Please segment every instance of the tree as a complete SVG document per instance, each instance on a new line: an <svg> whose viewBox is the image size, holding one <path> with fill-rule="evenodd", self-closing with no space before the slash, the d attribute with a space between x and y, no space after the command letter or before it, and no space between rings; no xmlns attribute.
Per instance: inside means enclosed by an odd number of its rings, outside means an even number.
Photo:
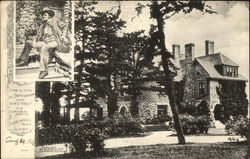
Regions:
<svg viewBox="0 0 250 159"><path fill-rule="evenodd" d="M118 108L117 103L117 77L119 70L119 56L117 55L121 53L120 48L119 38L116 33L124 26L125 22L119 19L119 15L109 12L97 12L93 11L95 7L89 7L93 5L93 2L78 2L77 5L75 14L76 16L76 20L75 24L76 28L76 38L77 42L76 49L76 60L80 61L80 65L77 66L77 83L81 83L84 79L94 89L99 97L107 97L108 113L111 117ZM78 84L78 89L80 86ZM78 45L81 44L82 46Z"/></svg>
<svg viewBox="0 0 250 159"><path fill-rule="evenodd" d="M62 83L58 82L37 82L36 85L36 94L42 101L43 105L42 120L45 128L46 127L55 127L59 124L60 120L60 110L61 106L59 100L62 96L62 90L64 86Z"/></svg>
<svg viewBox="0 0 250 159"><path fill-rule="evenodd" d="M121 50L123 50L122 55L119 55L120 59L119 63L121 67L120 78L121 76L121 86L122 84L123 88L121 88L122 93L124 91L130 95L131 95L131 101L130 112L132 116L136 116L139 114L139 110L138 106L139 104L138 97L141 93L141 90L147 88L143 88L142 85L145 79L145 77L149 78L150 76L151 71L154 67L153 66L154 62L149 62L144 56L145 52L147 49L149 41L149 37L145 35L143 30L139 31L137 31L129 33L125 33L119 40L124 49Z"/></svg>
<svg viewBox="0 0 250 159"><path fill-rule="evenodd" d="M90 55L88 51L87 53L88 48L91 44L87 45L86 41L89 41L88 36L90 33L92 25L91 24L92 14L94 9L93 5L97 3L95 2L77 2L75 5L75 37L76 41L75 52L75 64L76 62L75 71L75 80L72 84L72 86L74 94L75 111L74 116L74 118L78 123L80 114L79 115L80 99L83 95L81 92L84 92L84 83L86 83L86 78L83 76L87 75L84 72L84 67L89 64L84 61L94 55Z"/></svg>
<svg viewBox="0 0 250 159"><path fill-rule="evenodd" d="M51 102L51 125L52 127L56 127L59 124L60 120L60 111L61 105L59 100L62 96L62 91L64 88L64 84L60 82L53 82L52 85L52 90L50 94Z"/></svg>
<svg viewBox="0 0 250 159"><path fill-rule="evenodd" d="M175 74L176 67L174 65L171 60L173 57L166 47L165 42L165 35L164 30L165 24L165 20L170 18L176 14L182 12L186 14L190 13L194 9L198 10L202 12L210 13L215 13L210 6L206 5L205 2L199 1L161 1L160 3L157 1L152 1L152 3L148 5L150 8L151 18L155 19L157 22L156 26L152 30L151 34L152 42L150 48L157 47L160 51L161 57L161 61L163 69L164 75L166 92L167 92L172 112L174 121L175 129L177 133L179 144L185 144L185 140L182 128L180 123L178 109L176 104L176 100L174 90L175 90L174 85L173 78ZM138 14L143 7L140 3L137 8ZM152 58L151 51L147 51L147 57Z"/></svg>
<svg viewBox="0 0 250 159"><path fill-rule="evenodd" d="M50 114L51 105L50 90L50 82L37 82L36 85L36 89L37 97L39 97L42 101L43 105L43 109L42 116L44 127L49 127L51 125Z"/></svg>

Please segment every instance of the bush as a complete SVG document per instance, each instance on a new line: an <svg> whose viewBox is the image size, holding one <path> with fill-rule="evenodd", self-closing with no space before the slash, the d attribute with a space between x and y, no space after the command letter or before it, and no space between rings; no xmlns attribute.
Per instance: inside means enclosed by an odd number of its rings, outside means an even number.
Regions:
<svg viewBox="0 0 250 159"><path fill-rule="evenodd" d="M196 122L194 117L190 115L186 114L182 114L181 116L180 114L180 121L182 125L183 133L186 134L196 134L198 131L198 127L196 126Z"/></svg>
<svg viewBox="0 0 250 159"><path fill-rule="evenodd" d="M119 114L115 114L112 118L108 118L101 122L100 123L102 124L99 124L104 126L102 127L106 127L106 132L110 137L125 136L133 135L137 134L142 133L145 131L142 125L139 120L140 119L134 118L128 114L124 116Z"/></svg>
<svg viewBox="0 0 250 159"><path fill-rule="evenodd" d="M91 149L93 151L97 154L101 152L104 148L104 140L109 137L113 137L124 136L139 134L144 132L144 127L140 124L139 120L128 115L124 116L119 114L115 114L112 118L108 118L102 121L96 121L92 120L84 121L80 121L80 124L72 124L63 126L59 126L54 128L43 128L37 129L38 138L38 142L35 142L39 145L53 144L60 143L69 143L73 145L73 150L80 154L85 153L87 149Z"/></svg>
<svg viewBox="0 0 250 159"><path fill-rule="evenodd" d="M207 116L204 115L195 117L191 115L187 114L181 114L180 117L180 121L182 125L182 127L184 134L191 134L204 133L208 133L208 130L211 125L211 119Z"/></svg>
<svg viewBox="0 0 250 159"><path fill-rule="evenodd" d="M73 145L73 149L76 153L80 154L85 153L87 149L89 149L93 151L97 154L103 151L104 147L104 141L107 136L105 133L105 130L101 129L96 123L92 122L93 123L89 123L78 125L73 124L65 126L59 126L55 128L48 128L38 129L38 140L39 138L38 144L41 145L49 144L62 143L69 143Z"/></svg>
<svg viewBox="0 0 250 159"><path fill-rule="evenodd" d="M196 119L196 126L198 127L199 131L199 133L202 133L207 134L209 129L211 126L212 120L209 116L203 115L199 116L197 116Z"/></svg>
<svg viewBox="0 0 250 159"><path fill-rule="evenodd" d="M250 123L248 118L241 116L237 117L233 119L231 119L226 123L226 127L225 127L227 132L229 133L227 134L232 134L239 135L247 139L248 133L248 131L250 127L249 125Z"/></svg>
<svg viewBox="0 0 250 159"><path fill-rule="evenodd" d="M168 115L164 115L166 116L156 117L156 116L151 119L146 120L146 124L158 124L166 122L168 122L172 121L172 117Z"/></svg>

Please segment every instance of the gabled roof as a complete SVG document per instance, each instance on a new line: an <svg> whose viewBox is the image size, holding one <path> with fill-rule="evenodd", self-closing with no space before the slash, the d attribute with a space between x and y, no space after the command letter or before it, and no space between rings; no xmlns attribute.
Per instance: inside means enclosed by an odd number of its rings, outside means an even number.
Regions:
<svg viewBox="0 0 250 159"><path fill-rule="evenodd" d="M198 57L195 59L207 60L211 61L213 64L214 65L225 65L234 66L238 67L239 65L234 62L230 59L224 55L220 53L216 53L214 54L207 55L205 56Z"/></svg>
<svg viewBox="0 0 250 159"><path fill-rule="evenodd" d="M234 66L239 66L231 60L225 56L219 53L217 54L213 54L206 56L199 57L195 58L195 62L196 61L205 69L208 74L210 78L214 79L229 80L243 81L247 81L247 79L242 76L243 75L238 74L238 77L230 77L221 75L217 70L216 71L215 65L221 65L219 64Z"/></svg>

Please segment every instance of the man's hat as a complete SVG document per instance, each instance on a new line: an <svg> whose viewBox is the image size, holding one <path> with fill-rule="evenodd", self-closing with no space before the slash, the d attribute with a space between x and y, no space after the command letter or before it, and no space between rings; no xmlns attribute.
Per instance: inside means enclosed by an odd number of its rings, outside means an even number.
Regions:
<svg viewBox="0 0 250 159"><path fill-rule="evenodd" d="M52 17L56 14L55 13L53 10L46 8L47 9L43 9L40 14L44 15L42 14L47 13Z"/></svg>

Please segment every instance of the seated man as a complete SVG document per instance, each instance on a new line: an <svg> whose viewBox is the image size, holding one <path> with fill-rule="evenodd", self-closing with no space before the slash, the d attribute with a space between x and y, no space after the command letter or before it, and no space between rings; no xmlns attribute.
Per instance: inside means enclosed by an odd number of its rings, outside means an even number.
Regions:
<svg viewBox="0 0 250 159"><path fill-rule="evenodd" d="M27 40L21 55L17 60L16 62L17 62L16 66L23 66L28 64L28 60L29 54L32 48L36 48L39 51L40 55L40 68L39 79L41 79L45 78L48 74L48 66L49 62L51 62L53 55L57 49L59 45L61 38L67 40L66 35L63 29L61 30L58 25L58 24L54 22L52 18L55 14L53 10L46 9L41 12L42 16L43 23L40 27L38 32L37 41L35 40Z"/></svg>

